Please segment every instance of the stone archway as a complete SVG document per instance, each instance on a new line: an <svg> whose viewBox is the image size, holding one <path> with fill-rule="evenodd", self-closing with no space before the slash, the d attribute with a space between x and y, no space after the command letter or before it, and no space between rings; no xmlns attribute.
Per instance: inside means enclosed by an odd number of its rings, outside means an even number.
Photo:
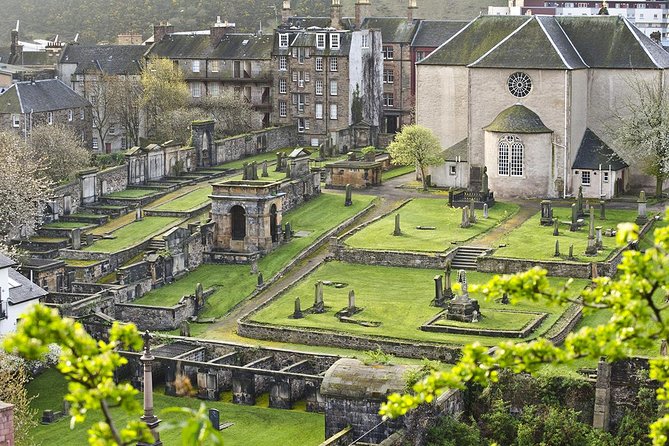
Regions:
<svg viewBox="0 0 669 446"><path fill-rule="evenodd" d="M231 208L230 212L231 218L231 236L232 240L243 240L246 236L246 213L244 208L240 205L236 205Z"/></svg>

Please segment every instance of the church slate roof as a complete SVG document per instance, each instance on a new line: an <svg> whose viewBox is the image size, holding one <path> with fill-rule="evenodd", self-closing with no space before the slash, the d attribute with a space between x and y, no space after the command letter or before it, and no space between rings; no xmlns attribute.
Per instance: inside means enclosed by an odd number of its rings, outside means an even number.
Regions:
<svg viewBox="0 0 669 446"><path fill-rule="evenodd" d="M459 161L464 162L468 161L468 138L465 138L452 146L446 149L441 152L441 157L446 161L457 161L459 156Z"/></svg>
<svg viewBox="0 0 669 446"><path fill-rule="evenodd" d="M273 35L265 35L230 33L226 34L217 45L211 45L210 34L170 34L164 37L160 42L155 43L146 54L150 56L163 57L173 59L203 59L230 60L271 59Z"/></svg>
<svg viewBox="0 0 669 446"><path fill-rule="evenodd" d="M628 166L617 154L594 133L587 127L572 166L572 169L583 169L598 170L600 165L602 169L608 170L610 164L612 170L620 170Z"/></svg>
<svg viewBox="0 0 669 446"><path fill-rule="evenodd" d="M4 268L16 265L16 262L12 260L12 259L1 253L0 254L0 268Z"/></svg>
<svg viewBox="0 0 669 446"><path fill-rule="evenodd" d="M89 102L70 88L59 79L46 79L33 82L18 82L14 84L3 93L0 97L0 113L30 113L31 111L36 113L85 107L91 106Z"/></svg>
<svg viewBox="0 0 669 446"><path fill-rule="evenodd" d="M82 74L91 70L104 72L105 74L116 75L135 75L140 74L143 57L148 47L141 45L87 45L69 44L64 50L60 60L61 64L77 64L75 74Z"/></svg>
<svg viewBox="0 0 669 446"><path fill-rule="evenodd" d="M502 133L518 133L525 134L548 133L554 132L546 127L538 115L528 108L520 104L516 104L500 112L491 124L482 129L488 131Z"/></svg>
<svg viewBox="0 0 669 446"><path fill-rule="evenodd" d="M13 287L10 285L8 301L10 305L14 305L32 300L38 299L47 295L48 293L15 270L10 268L8 272L10 280L14 281L18 286Z"/></svg>
<svg viewBox="0 0 669 446"><path fill-rule="evenodd" d="M460 20L422 20L419 24L411 44L412 47L431 47L436 48L445 42L462 29L469 22Z"/></svg>
<svg viewBox="0 0 669 446"><path fill-rule="evenodd" d="M419 23L416 19L409 23L406 17L372 17L364 19L361 25L361 29L377 29L381 31L382 39L382 43L411 43L413 37Z"/></svg>

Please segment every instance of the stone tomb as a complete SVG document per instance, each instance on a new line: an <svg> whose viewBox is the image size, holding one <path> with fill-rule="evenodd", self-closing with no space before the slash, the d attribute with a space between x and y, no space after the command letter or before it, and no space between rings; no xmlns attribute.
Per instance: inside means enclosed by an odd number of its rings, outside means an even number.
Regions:
<svg viewBox="0 0 669 446"><path fill-rule="evenodd" d="M238 253L266 253L272 250L281 241L282 197L286 194L279 191L280 182L260 181L247 181L229 180L213 185L212 202L212 220L215 224L214 245L216 250Z"/></svg>

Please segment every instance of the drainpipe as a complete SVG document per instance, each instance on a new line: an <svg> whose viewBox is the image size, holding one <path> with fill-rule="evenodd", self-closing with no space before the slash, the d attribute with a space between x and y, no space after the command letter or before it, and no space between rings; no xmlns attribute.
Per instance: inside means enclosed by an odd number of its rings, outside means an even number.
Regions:
<svg viewBox="0 0 669 446"><path fill-rule="evenodd" d="M599 164L599 192L600 200L602 197L602 186L603 188L602 181L602 166L603 165Z"/></svg>
<svg viewBox="0 0 669 446"><path fill-rule="evenodd" d="M614 179L612 176L612 169L610 163L608 168L609 172L609 186L610 192L609 190L610 195L609 197L611 200L614 196Z"/></svg>
<svg viewBox="0 0 669 446"><path fill-rule="evenodd" d="M564 179L563 184L563 198L566 197L567 191L567 149L569 145L568 128L568 111L569 107L568 82L568 70L564 70L564 101L565 105L564 114L564 135L565 139L564 143L563 172Z"/></svg>

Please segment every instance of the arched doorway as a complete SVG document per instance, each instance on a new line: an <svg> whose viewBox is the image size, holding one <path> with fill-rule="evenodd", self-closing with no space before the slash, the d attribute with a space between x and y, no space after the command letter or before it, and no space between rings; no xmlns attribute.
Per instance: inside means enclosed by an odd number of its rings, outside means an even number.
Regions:
<svg viewBox="0 0 669 446"><path fill-rule="evenodd" d="M277 209L276 204L272 204L270 208L270 231L272 242L275 243L279 241L278 239L277 222Z"/></svg>
<svg viewBox="0 0 669 446"><path fill-rule="evenodd" d="M231 224L232 240L243 240L246 236L246 220L245 211L243 207L239 205L236 205L231 208Z"/></svg>

